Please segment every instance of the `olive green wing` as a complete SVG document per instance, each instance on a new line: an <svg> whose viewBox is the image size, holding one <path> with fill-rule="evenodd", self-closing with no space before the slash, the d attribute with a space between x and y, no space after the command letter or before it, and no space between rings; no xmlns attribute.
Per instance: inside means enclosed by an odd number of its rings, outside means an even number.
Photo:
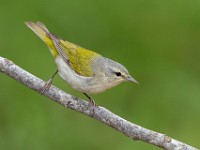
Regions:
<svg viewBox="0 0 200 150"><path fill-rule="evenodd" d="M58 39L58 38L53 36L52 38L54 42L54 44L57 49L59 54L71 67L77 74L87 77L91 76L94 74L93 71L93 66L92 66L94 59L102 55L100 55L96 53L81 47L77 45L67 41L61 40L63 39Z"/></svg>

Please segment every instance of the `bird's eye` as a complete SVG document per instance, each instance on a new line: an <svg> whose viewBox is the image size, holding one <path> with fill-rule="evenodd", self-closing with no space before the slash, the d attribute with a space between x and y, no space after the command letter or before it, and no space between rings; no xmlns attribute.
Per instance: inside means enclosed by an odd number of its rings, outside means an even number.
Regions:
<svg viewBox="0 0 200 150"><path fill-rule="evenodd" d="M121 73L119 72L115 72L116 76L121 76Z"/></svg>

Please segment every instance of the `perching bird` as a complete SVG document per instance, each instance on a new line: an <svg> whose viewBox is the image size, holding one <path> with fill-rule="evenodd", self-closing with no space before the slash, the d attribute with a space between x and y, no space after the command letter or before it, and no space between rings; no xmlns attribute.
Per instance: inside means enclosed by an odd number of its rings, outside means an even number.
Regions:
<svg viewBox="0 0 200 150"><path fill-rule="evenodd" d="M129 73L127 69L122 65L108 58L102 56L94 52L81 47L77 45L62 39L55 35L49 32L45 25L40 22L35 23L33 22L26 22L25 24L46 43L55 60L57 66L58 72L62 79L65 81L74 89L84 93L90 100L90 101L94 106L95 104L94 100L87 94L96 94L100 93L117 85L125 81L128 81L138 83ZM51 79L49 83L50 83L57 72L56 72ZM47 86L44 91L48 88Z"/></svg>

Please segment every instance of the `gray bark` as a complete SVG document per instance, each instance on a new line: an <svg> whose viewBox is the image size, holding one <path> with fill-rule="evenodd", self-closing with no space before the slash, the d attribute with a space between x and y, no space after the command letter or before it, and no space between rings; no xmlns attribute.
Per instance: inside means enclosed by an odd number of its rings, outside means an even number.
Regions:
<svg viewBox="0 0 200 150"><path fill-rule="evenodd" d="M169 150L197 150L197 149L191 146L174 139L164 134L153 131L140 126L130 122L118 116L107 109L103 107L99 106L98 107L94 107L89 103L86 101L79 98L73 96L63 91L52 85L43 95L48 97L52 100L62 105L67 108L77 111L93 118L107 125L112 127L118 131L122 133L128 137L133 139L134 140L138 140ZM45 83L44 81L28 72L16 65L11 61L5 58L1 57L0 58L0 71L28 87L40 93L42 92L42 88L44 87Z"/></svg>

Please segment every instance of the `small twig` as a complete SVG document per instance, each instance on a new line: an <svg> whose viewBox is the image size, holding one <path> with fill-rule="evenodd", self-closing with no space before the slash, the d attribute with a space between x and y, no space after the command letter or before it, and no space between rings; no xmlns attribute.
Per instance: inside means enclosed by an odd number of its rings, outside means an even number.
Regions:
<svg viewBox="0 0 200 150"><path fill-rule="evenodd" d="M159 133L142 127L138 125L132 123L120 117L103 107L98 106L94 109L93 110L93 106L88 104L88 102L78 98L66 93L59 89L54 86L51 86L44 94L44 95L66 107L84 114L100 121L116 129L116 130L121 132L128 137L132 138L134 140L140 140L168 150L197 150L197 149L191 146L176 140L164 134ZM1 57L0 58L0 71L6 74L12 78L16 80L39 93L43 92L40 90L44 87L45 83L44 81L33 75L16 65L11 61L5 58Z"/></svg>

